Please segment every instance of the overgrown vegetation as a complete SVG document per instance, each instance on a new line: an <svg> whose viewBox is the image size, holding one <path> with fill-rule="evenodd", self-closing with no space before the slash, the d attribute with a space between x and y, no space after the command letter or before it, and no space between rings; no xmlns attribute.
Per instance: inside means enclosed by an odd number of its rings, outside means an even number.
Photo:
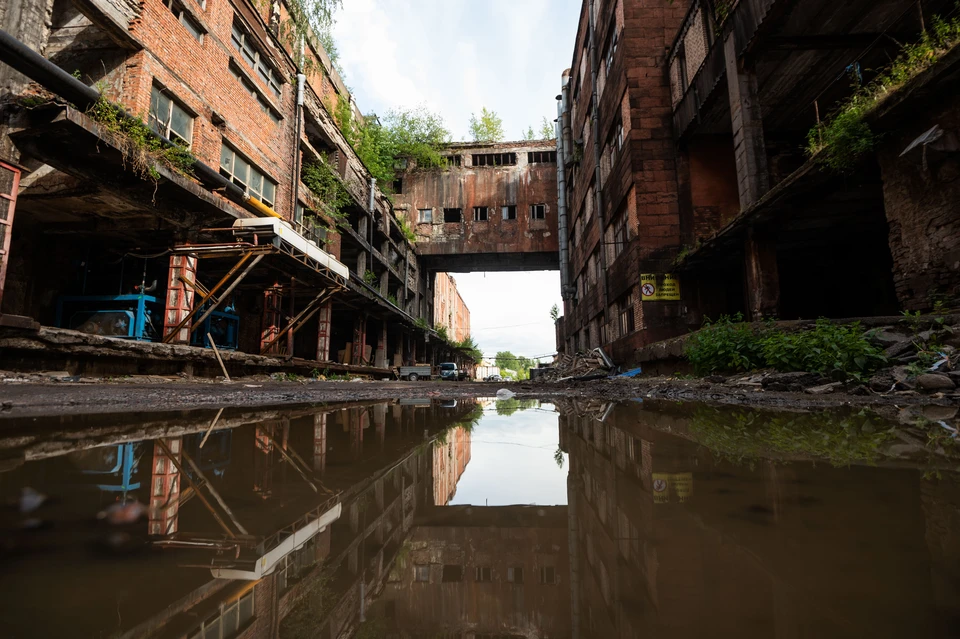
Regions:
<svg viewBox="0 0 960 639"><path fill-rule="evenodd" d="M415 243L417 239L416 233L404 216L400 215L397 218L398 227L402 234L408 242Z"/></svg>
<svg viewBox="0 0 960 639"><path fill-rule="evenodd" d="M363 163L377 181L382 192L390 193L395 179L411 160L419 168L434 168L447 166L442 151L452 138L441 117L424 107L391 110L383 117L368 116L361 121L355 117L348 101L340 98L336 104L326 103L340 129Z"/></svg>
<svg viewBox="0 0 960 639"><path fill-rule="evenodd" d="M714 324L707 322L702 330L689 339L686 355L698 374L703 375L718 372L737 372L769 367L783 372L800 371L814 372L844 379L848 378L861 379L886 363L882 350L871 344L858 323L843 325L835 324L825 319L818 320L812 329L788 332L767 325L758 327L744 322L741 314L732 317L723 316Z"/></svg>
<svg viewBox="0 0 960 639"><path fill-rule="evenodd" d="M316 63L312 58L301 54L301 43L311 41L311 31L319 44L323 47L335 68L343 76L343 71L339 64L339 54L332 35L335 12L342 7L342 0L287 0L285 4L290 14L290 18L281 22L279 26L279 35L290 49L300 69L307 73L318 71L315 67Z"/></svg>
<svg viewBox="0 0 960 639"><path fill-rule="evenodd" d="M729 410L703 407L696 410L689 429L700 444L710 449L720 456L736 463L770 456L807 457L814 459L825 459L834 466L848 466L853 463L873 463L878 459L881 445L896 439L895 428L874 414L865 411L846 415L828 412L810 414L768 413L745 409Z"/></svg>
<svg viewBox="0 0 960 639"><path fill-rule="evenodd" d="M161 176L156 168L158 164L185 175L192 175L192 167L196 160L188 148L180 144L166 145L149 127L140 117L130 116L101 96L95 104L86 113L95 120L105 129L115 134L116 144L122 155L124 163L129 163L133 171L142 178L158 182Z"/></svg>
<svg viewBox="0 0 960 639"><path fill-rule="evenodd" d="M559 317L560 311L558 305L554 304L550 311L550 315L551 319L555 324Z"/></svg>
<svg viewBox="0 0 960 639"><path fill-rule="evenodd" d="M933 65L947 52L960 43L960 17L948 21L936 16L919 42L904 45L898 57L869 83L861 86L859 73L855 75L854 92L834 113L809 131L807 138L807 154L834 170L845 173L854 168L861 155L872 150L878 138L867 122L867 116L877 108L886 98L906 84L910 80Z"/></svg>
<svg viewBox="0 0 960 639"><path fill-rule="evenodd" d="M471 114L469 129L470 134L474 142L501 142L505 137L502 120L495 112L482 107L479 118L475 114Z"/></svg>
<svg viewBox="0 0 960 639"><path fill-rule="evenodd" d="M483 358L483 354L478 345L472 336L468 335L462 340L454 343L455 348L462 351L476 363L480 363Z"/></svg>
<svg viewBox="0 0 960 639"><path fill-rule="evenodd" d="M532 125L523 134L523 139L528 141L535 140L550 140L555 138L555 131L553 123L546 117L543 117L539 129L536 133Z"/></svg>
<svg viewBox="0 0 960 639"><path fill-rule="evenodd" d="M301 179L303 183L323 204L322 212L338 225L345 222L347 217L345 210L352 203L352 198L340 179L329 163L328 158L324 156L318 161L312 161L304 162L301 173Z"/></svg>

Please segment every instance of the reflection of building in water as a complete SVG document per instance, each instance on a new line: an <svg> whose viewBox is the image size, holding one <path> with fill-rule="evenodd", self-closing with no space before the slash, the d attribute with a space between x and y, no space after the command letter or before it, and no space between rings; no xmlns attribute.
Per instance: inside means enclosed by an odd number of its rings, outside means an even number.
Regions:
<svg viewBox="0 0 960 639"><path fill-rule="evenodd" d="M567 507L544 507L509 506L495 507L448 506L421 510L399 560L390 576L382 596L371 609L371 615L383 618L391 637L478 637L555 639L570 637L567 537Z"/></svg>
<svg viewBox="0 0 960 639"><path fill-rule="evenodd" d="M745 637L954 636L960 614L956 585L960 576L956 541L960 523L956 483L948 489L932 488L918 470L859 466L842 469L799 462L785 464L759 458L739 464L724 462L690 440L690 411L665 405L623 406L607 414L604 405L589 411L565 401L561 407L561 443L570 458L569 491L573 625L578 637ZM723 429L721 416L713 426Z"/></svg>
<svg viewBox="0 0 960 639"><path fill-rule="evenodd" d="M436 505L447 505L455 495L457 485L471 459L471 431L467 428L461 426L448 430L441 444L434 447L433 458L433 475L434 489L433 498Z"/></svg>
<svg viewBox="0 0 960 639"><path fill-rule="evenodd" d="M108 446L85 420L76 421L77 432L52 442L22 437L11 423L0 441L0 457L20 456L26 463L2 467L0 497L11 500L24 485L59 498L37 514L55 525L30 537L11 537L10 551L25 555L15 570L0 577L0 584L8 594L0 608L5 620L4 636L110 636L128 638L206 637L255 639L294 635L329 638L349 637L360 623L361 595L370 602L384 584L388 571L414 524L415 512L434 503L434 453L450 449L423 444L425 435L460 423L476 406L462 401L460 405L407 408L361 404L344 407L274 409L260 412L227 409L201 449L200 445L213 414L179 415L175 422L135 415L127 427L112 427ZM343 510L338 520L285 555L273 572L256 581L212 579L210 562L228 570L244 570L294 522L327 503L326 489L338 494ZM76 529L123 494L152 506L148 519L122 528ZM86 543L112 541L120 532L125 540L122 555L112 548L108 559L90 553ZM250 532L234 541L225 530L238 521ZM0 514L0 526L4 533L16 527L15 514ZM447 442L458 442L468 461L468 441L449 433ZM140 451L124 467L125 450ZM36 543L48 552L26 553ZM23 614L41 607L51 614Z"/></svg>

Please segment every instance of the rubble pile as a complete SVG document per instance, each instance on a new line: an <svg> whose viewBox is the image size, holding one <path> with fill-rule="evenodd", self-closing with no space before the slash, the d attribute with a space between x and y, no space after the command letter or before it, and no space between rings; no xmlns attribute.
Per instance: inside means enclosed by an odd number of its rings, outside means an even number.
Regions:
<svg viewBox="0 0 960 639"><path fill-rule="evenodd" d="M610 361L600 348L587 353L579 353L573 356L562 354L558 356L552 367L540 375L540 379L547 381L566 381L570 380L583 381L591 379L598 379L607 377L613 367Z"/></svg>

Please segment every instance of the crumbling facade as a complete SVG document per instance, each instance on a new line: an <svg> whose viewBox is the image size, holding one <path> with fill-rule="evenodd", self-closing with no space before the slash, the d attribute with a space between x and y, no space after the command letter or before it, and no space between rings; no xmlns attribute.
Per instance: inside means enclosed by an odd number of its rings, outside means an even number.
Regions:
<svg viewBox="0 0 960 639"><path fill-rule="evenodd" d="M557 226L556 151L553 141L528 141L524 142L453 144L444 151L447 164L441 168L418 168L412 162L397 184L396 208L416 231L421 268L453 272L532 270L552 270L557 268L558 241Z"/></svg>
<svg viewBox="0 0 960 639"><path fill-rule="evenodd" d="M434 325L432 275L421 266L418 249L403 236L393 209L330 115L338 102L349 101L357 119L363 120L324 51L308 33L301 55L297 29L284 3L76 2L69 0L38 0L12 6L1 15L13 38L4 40L0 79L4 84L1 160L16 164L22 175L10 241L0 254L7 275L0 310L4 323L33 328L33 336L4 343L4 354L24 366L67 358L75 369L98 366L54 346L68 339L51 328L107 334L136 325L125 337L141 342L208 346L212 338L224 349L275 358L275 366L387 373L397 363L444 361L455 356L426 326ZM190 150L186 161L160 161L146 128ZM139 128L109 106L110 102L143 119ZM74 78L30 58L31 50L43 55ZM120 356L113 366L136 368L143 359ZM208 322L233 323L225 336ZM317 171L326 179L327 193L315 186ZM237 223L257 217L268 221L242 228ZM330 183L345 196L331 199ZM283 227L272 227L271 216L285 221Z"/></svg>
<svg viewBox="0 0 960 639"><path fill-rule="evenodd" d="M823 0L798 4L777 0L672 3L629 0L585 0L572 65L564 75L560 109L561 203L561 264L565 304L557 329L557 346L568 354L601 346L619 363L629 363L638 347L699 327L706 318L740 314L749 319L778 318L852 317L949 307L960 291L956 241L955 174L957 170L956 113L951 81L960 55L954 49L892 91L866 118L872 148L839 170L806 153L811 129L832 117L857 84L866 84L900 51L900 43L918 41L937 15L947 15L950 3L936 0L833 3Z"/></svg>

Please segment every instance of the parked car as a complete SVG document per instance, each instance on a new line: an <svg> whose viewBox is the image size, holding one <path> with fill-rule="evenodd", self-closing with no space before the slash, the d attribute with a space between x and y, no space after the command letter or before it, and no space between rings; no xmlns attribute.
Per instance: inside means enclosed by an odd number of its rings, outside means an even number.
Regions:
<svg viewBox="0 0 960 639"><path fill-rule="evenodd" d="M491 375L486 378L485 377L485 381L490 382L501 382L503 381L501 376L496 374L495 375Z"/></svg>
<svg viewBox="0 0 960 639"><path fill-rule="evenodd" d="M399 368L399 372L400 378L410 381L427 380L431 379L432 373L430 365L421 365L417 366L403 366Z"/></svg>
<svg viewBox="0 0 960 639"><path fill-rule="evenodd" d="M460 377L460 372L456 364L451 362L443 363L438 366L440 378L441 380L452 381L459 381Z"/></svg>

